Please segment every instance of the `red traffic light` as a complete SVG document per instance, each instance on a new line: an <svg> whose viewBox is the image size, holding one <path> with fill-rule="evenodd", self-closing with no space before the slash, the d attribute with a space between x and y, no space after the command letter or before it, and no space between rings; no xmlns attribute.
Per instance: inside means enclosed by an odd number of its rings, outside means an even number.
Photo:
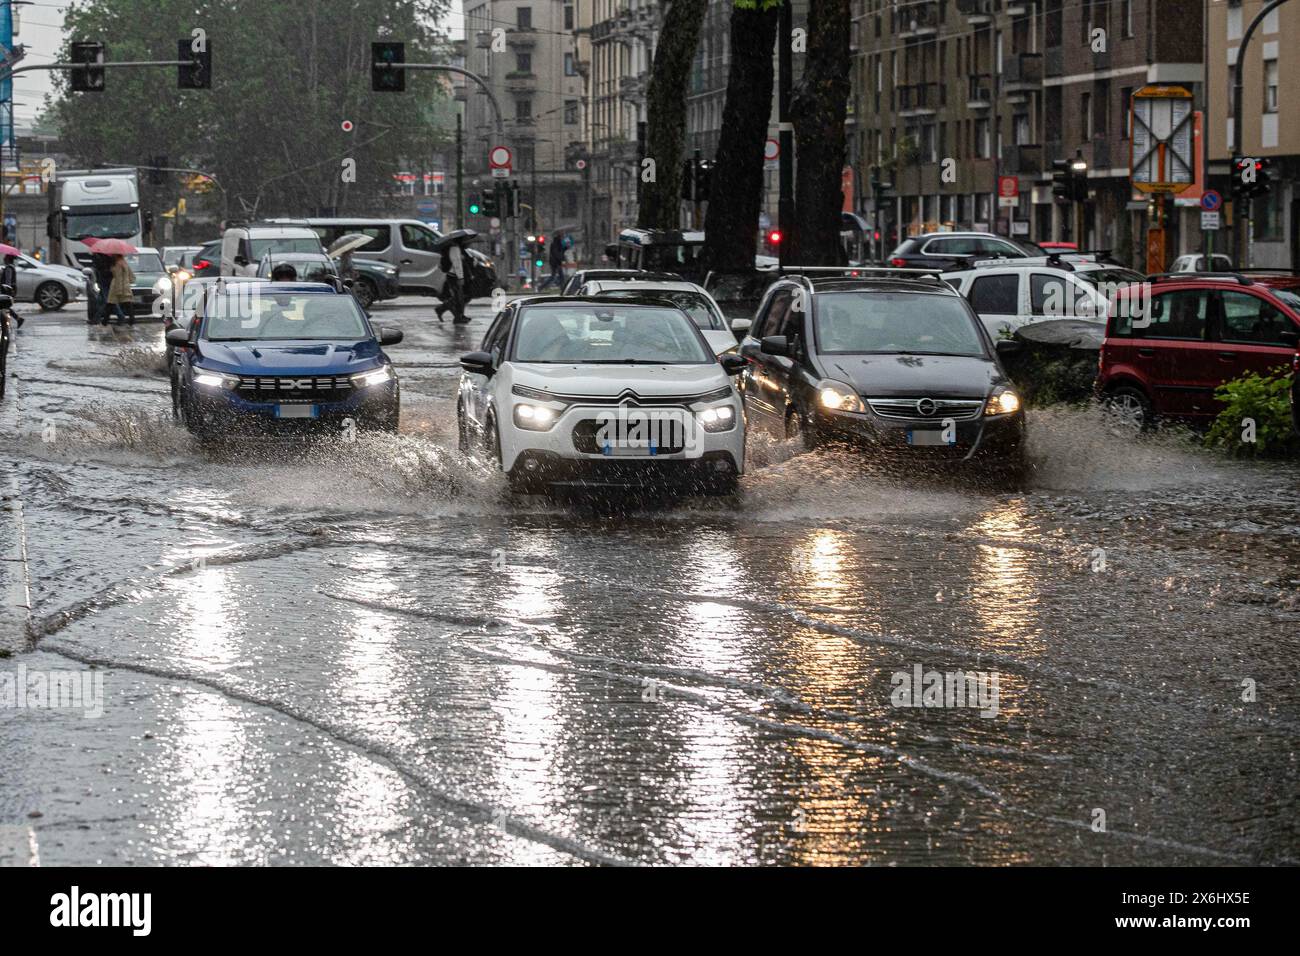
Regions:
<svg viewBox="0 0 1300 956"><path fill-rule="evenodd" d="M537 235L537 242L543 244L547 243L546 236L542 235Z"/></svg>
<svg viewBox="0 0 1300 956"><path fill-rule="evenodd" d="M771 230L768 235L768 242L774 245L779 244L782 240L782 234L780 230Z"/></svg>

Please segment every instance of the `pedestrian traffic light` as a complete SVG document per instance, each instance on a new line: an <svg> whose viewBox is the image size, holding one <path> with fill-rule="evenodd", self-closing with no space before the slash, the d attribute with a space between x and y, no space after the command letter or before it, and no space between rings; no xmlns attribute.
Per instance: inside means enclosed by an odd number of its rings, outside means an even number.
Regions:
<svg viewBox="0 0 1300 956"><path fill-rule="evenodd" d="M178 67L178 89L211 89L211 52L210 41L205 36L202 50L198 51L194 49L194 40L187 38L178 39L178 60L182 61Z"/></svg>
<svg viewBox="0 0 1300 956"><path fill-rule="evenodd" d="M73 91L84 92L103 92L105 87L105 70L101 67L82 66L70 69L70 86ZM79 42L70 43L70 61L76 64L102 64L105 59L105 44L99 41Z"/></svg>
<svg viewBox="0 0 1300 956"><path fill-rule="evenodd" d="M470 215L480 215L482 210L482 204L481 197L476 194L469 197L468 204L468 211Z"/></svg>
<svg viewBox="0 0 1300 956"><path fill-rule="evenodd" d="M405 92L406 71L397 66L405 63L404 42L372 42L372 68L371 73L372 91L383 92Z"/></svg>

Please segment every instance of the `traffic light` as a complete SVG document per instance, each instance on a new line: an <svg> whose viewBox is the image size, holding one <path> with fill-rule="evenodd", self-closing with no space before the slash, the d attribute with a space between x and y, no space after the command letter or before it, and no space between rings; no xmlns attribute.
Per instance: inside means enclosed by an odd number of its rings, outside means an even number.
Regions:
<svg viewBox="0 0 1300 956"><path fill-rule="evenodd" d="M481 214L486 217L491 218L497 218L500 214L500 209L499 186L494 185L493 190L483 195L481 205Z"/></svg>
<svg viewBox="0 0 1300 956"><path fill-rule="evenodd" d="M178 60L183 61L178 67L178 89L211 89L211 52L210 41L205 37L202 51L194 51L192 39L178 39Z"/></svg>
<svg viewBox="0 0 1300 956"><path fill-rule="evenodd" d="M371 71L372 91L383 92L404 92L406 84L406 70L394 67L405 63L404 42L372 42L372 67Z"/></svg>
<svg viewBox="0 0 1300 956"><path fill-rule="evenodd" d="M780 229L773 229L768 232L766 239L767 244L770 251L775 252L779 247L783 237Z"/></svg>
<svg viewBox="0 0 1300 956"><path fill-rule="evenodd" d="M1073 201L1074 190L1073 185L1073 174L1070 168L1070 160L1052 160L1052 191L1054 200L1065 202Z"/></svg>
<svg viewBox="0 0 1300 956"><path fill-rule="evenodd" d="M1263 157L1251 157L1233 156L1232 161L1231 188L1232 195L1238 199L1248 199L1267 194L1271 188L1271 178L1268 171L1271 161Z"/></svg>
<svg viewBox="0 0 1300 956"><path fill-rule="evenodd" d="M468 197L468 211L470 215L480 215L482 211L482 201L479 195L475 194Z"/></svg>
<svg viewBox="0 0 1300 956"><path fill-rule="evenodd" d="M544 266L545 261L546 235L537 235L534 247L534 263L536 267L540 268Z"/></svg>
<svg viewBox="0 0 1300 956"><path fill-rule="evenodd" d="M72 91L85 92L103 92L105 87L105 70L101 67L82 66L70 69L70 83ZM98 41L74 42L70 44L70 59L72 63L83 64L99 64L105 61L105 43Z"/></svg>
<svg viewBox="0 0 1300 956"><path fill-rule="evenodd" d="M517 181L513 181L506 186L504 215L508 218L516 218L520 215L521 207L521 191Z"/></svg>
<svg viewBox="0 0 1300 956"><path fill-rule="evenodd" d="M708 201L710 190L711 174L713 166L712 161L703 160L697 163L695 169L695 202L701 202Z"/></svg>

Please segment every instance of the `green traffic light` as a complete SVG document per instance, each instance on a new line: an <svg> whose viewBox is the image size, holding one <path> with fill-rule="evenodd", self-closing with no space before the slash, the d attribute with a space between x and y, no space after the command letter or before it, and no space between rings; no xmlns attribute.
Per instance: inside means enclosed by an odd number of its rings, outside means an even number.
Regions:
<svg viewBox="0 0 1300 956"><path fill-rule="evenodd" d="M544 263L542 259L535 259L534 265L538 267L543 267Z"/></svg>
<svg viewBox="0 0 1300 956"><path fill-rule="evenodd" d="M480 206L476 203L472 203L469 207L469 212L474 215L479 214L480 210Z"/></svg>

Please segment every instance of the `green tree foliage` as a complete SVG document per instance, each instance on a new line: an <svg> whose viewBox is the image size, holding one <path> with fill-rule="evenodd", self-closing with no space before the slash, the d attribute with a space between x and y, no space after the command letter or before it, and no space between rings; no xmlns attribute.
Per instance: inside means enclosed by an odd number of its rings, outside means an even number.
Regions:
<svg viewBox="0 0 1300 956"><path fill-rule="evenodd" d="M213 54L212 90L178 90L175 67L108 70L104 93L69 93L66 75L56 74L56 93L47 113L59 124L65 149L81 163L148 165L151 156L167 156L168 165L210 171L224 188L230 216L304 214L323 206L351 212L379 211L394 191L393 174L444 142L451 117L450 99L440 80L426 73L410 74L406 94L373 93L370 89L370 41L387 38L406 41L408 62L446 60L445 44L434 30L435 18L446 9L446 0L313 0L309 3L272 3L261 0L92 0L69 8L66 17L68 39L105 41L107 61L176 59L176 42L203 28ZM154 206L161 209L180 189L178 177L171 176ZM355 159L355 182L344 182L343 160ZM212 193L213 212L220 214L221 193ZM344 120L354 124L351 132L343 131Z"/></svg>
<svg viewBox="0 0 1300 956"><path fill-rule="evenodd" d="M1226 404L1205 437L1206 444L1225 449L1234 455L1255 457L1285 455L1300 452L1300 439L1295 434L1289 404L1288 393L1291 385L1289 368L1281 367L1266 376L1251 373L1229 381L1215 390L1215 398ZM1254 441L1242 440L1249 426L1243 422L1254 422Z"/></svg>

